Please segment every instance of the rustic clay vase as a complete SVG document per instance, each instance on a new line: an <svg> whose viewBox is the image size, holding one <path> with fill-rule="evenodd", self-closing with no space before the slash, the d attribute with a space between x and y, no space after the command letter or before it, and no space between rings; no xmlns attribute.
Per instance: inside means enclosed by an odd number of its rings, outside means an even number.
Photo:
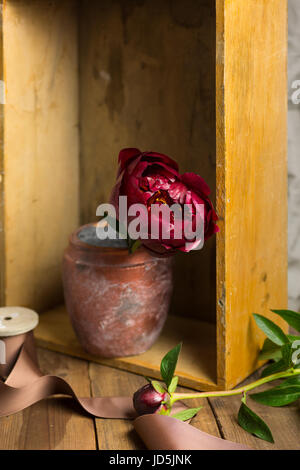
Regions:
<svg viewBox="0 0 300 470"><path fill-rule="evenodd" d="M144 248L140 248L133 254L129 254L125 240L99 240L96 235L96 224L89 224L79 228L70 237L69 245L65 251L63 261L63 276L64 292L67 309L73 326L79 340L85 350L91 354L106 357L113 357L134 355L144 352L155 342L161 331L167 316L172 288L171 258L156 258L149 254Z"/></svg>

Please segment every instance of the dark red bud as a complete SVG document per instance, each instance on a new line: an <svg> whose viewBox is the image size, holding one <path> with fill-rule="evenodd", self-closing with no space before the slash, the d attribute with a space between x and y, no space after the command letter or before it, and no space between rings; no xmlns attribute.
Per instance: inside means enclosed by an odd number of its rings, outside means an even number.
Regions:
<svg viewBox="0 0 300 470"><path fill-rule="evenodd" d="M135 392L133 396L133 403L134 407L138 414L138 415L149 414L155 413L161 406L162 401L166 400L167 396L167 393L160 393L155 390L151 384L147 384Z"/></svg>

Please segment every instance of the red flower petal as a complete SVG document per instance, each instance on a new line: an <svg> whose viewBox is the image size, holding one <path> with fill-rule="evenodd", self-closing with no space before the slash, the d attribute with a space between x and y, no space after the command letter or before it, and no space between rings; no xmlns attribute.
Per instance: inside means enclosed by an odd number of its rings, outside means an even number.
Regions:
<svg viewBox="0 0 300 470"><path fill-rule="evenodd" d="M182 182L185 184L194 191L199 193L199 192L203 194L205 196L209 196L210 192L210 188L202 177L194 173L186 173L182 175Z"/></svg>
<svg viewBox="0 0 300 470"><path fill-rule="evenodd" d="M178 164L172 159L166 155L160 153L149 151L151 152L143 152L143 157L149 157L150 159L152 158L160 161L164 163L169 167L173 168L174 169L178 172L179 170Z"/></svg>
<svg viewBox="0 0 300 470"><path fill-rule="evenodd" d="M141 153L142 152L138 149L136 148L125 148L120 151L118 160L119 162L121 172L122 171L126 165L129 159L140 155Z"/></svg>
<svg viewBox="0 0 300 470"><path fill-rule="evenodd" d="M168 191L171 198L175 201L181 203L179 204L184 204L185 202L185 198L187 191L187 187L181 182L174 182L169 189L169 191Z"/></svg>

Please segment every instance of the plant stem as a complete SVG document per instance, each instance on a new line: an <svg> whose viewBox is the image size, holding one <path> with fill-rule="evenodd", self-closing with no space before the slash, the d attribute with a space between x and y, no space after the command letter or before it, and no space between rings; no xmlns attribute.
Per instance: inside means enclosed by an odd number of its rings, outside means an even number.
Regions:
<svg viewBox="0 0 300 470"><path fill-rule="evenodd" d="M260 379L247 385L232 390L226 391L206 392L192 393L188 394L184 393L174 393L171 395L170 402L171 406L172 404L179 400L197 398L215 397L226 396L230 396L242 394L251 390L264 384L278 379L300 374L300 369L288 369L288 370L281 372L276 373L266 377Z"/></svg>

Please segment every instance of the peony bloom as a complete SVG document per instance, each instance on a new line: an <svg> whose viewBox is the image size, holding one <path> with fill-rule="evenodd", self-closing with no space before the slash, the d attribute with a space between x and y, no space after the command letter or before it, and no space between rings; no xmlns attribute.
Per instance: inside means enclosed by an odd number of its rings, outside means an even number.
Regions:
<svg viewBox="0 0 300 470"><path fill-rule="evenodd" d="M204 209L203 218L204 238L203 242L219 230L216 224L217 216L209 198L210 190L203 178L193 173L180 174L177 163L166 155L153 152L142 152L134 148L122 149L119 155L119 166L116 184L112 193L111 200L117 211L119 206L119 196L127 196L128 207L137 203L143 204L147 208L148 228L147 236L141 239L142 243L152 252L159 255L173 254L176 250L187 252L196 248L199 244L200 240L196 238L192 239L186 235L195 229L197 209L198 205L203 205ZM172 213L169 221L165 221L161 216L154 215L153 205L166 205L170 207L174 204L178 204L183 209L185 204L189 205L188 217L184 219L177 219ZM151 231L151 219L155 220L156 216L159 227L159 236L154 240ZM181 229L181 236L178 238L178 229Z"/></svg>
<svg viewBox="0 0 300 470"><path fill-rule="evenodd" d="M152 414L159 411L162 405L162 401L166 400L169 395L166 393L160 393L155 390L151 384L147 384L135 392L133 396L133 404L136 411L139 414L137 415Z"/></svg>

